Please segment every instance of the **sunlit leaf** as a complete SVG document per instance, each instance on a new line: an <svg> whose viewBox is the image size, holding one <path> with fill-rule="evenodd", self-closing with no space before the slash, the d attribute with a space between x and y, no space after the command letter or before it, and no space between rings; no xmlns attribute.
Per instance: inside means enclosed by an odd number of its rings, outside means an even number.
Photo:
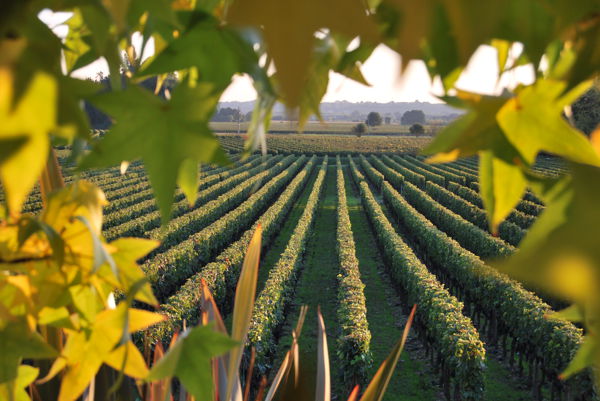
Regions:
<svg viewBox="0 0 600 401"><path fill-rule="evenodd" d="M29 385L34 381L39 373L39 369L35 367L27 365L20 365L18 368L18 374L16 379L11 382L5 382L0 384L0 399L18 401L29 401L30 399L28 392L26 390Z"/></svg>
<svg viewBox="0 0 600 401"><path fill-rule="evenodd" d="M129 333L141 330L164 320L164 316L159 314L143 310L129 309L126 302L121 302L116 309L106 309L96 315L90 336L83 332L70 332L60 358L56 362L65 367L59 398L60 401L71 401L80 396L104 362L118 369L122 367L128 372L136 377L142 377L147 373L141 366L144 362L139 352L130 341L122 343L123 336L128 337Z"/></svg>
<svg viewBox="0 0 600 401"><path fill-rule="evenodd" d="M497 142L506 142L502 137L503 135L495 120L496 114L505 103L508 98L502 97L486 96L458 90L456 99L448 99L470 111L448 125L436 136L432 142L423 149L423 153L431 155L439 154L431 160L437 162L444 162L453 160L460 157L465 157L473 155L480 151L492 149Z"/></svg>
<svg viewBox="0 0 600 401"><path fill-rule="evenodd" d="M594 150L589 141L582 133L571 127L562 116L564 106L569 105L574 101L588 88L590 84L584 84L565 94L566 84L560 81L554 81L541 79L531 86L525 87L517 92L517 96L509 100L498 113L498 122L507 138L529 164L533 164L536 156L540 151L544 151L561 156L575 162L600 166L600 155Z"/></svg>
<svg viewBox="0 0 600 401"><path fill-rule="evenodd" d="M118 371L121 371L128 376L139 379L146 377L149 371L142 355L137 347L131 342L127 343L127 344L120 346L110 353L105 359L105 363L109 366Z"/></svg>
<svg viewBox="0 0 600 401"><path fill-rule="evenodd" d="M7 204L12 213L19 212L26 195L30 192L44 167L48 155L49 145L49 131L56 126L56 113L57 87L56 80L50 75L40 72L36 74L19 100L17 104L13 106L13 95L12 91L14 75L7 69L0 69L0 122L0 142L13 141L19 142L26 137L26 142L20 146L13 147L13 151L8 155L3 156L3 161L0 165L0 178L7 193Z"/></svg>
<svg viewBox="0 0 600 401"><path fill-rule="evenodd" d="M480 191L483 203L490 218L490 225L492 228L492 232L497 232L498 225L508 216L515 206L520 200L526 188L527 182L520 166L512 164L498 157L495 157L492 151L486 151L481 153L479 166L480 172Z"/></svg>
<svg viewBox="0 0 600 401"><path fill-rule="evenodd" d="M137 263L137 260L144 256L157 247L158 243L157 241L138 238L120 238L110 243L111 255L120 270L120 274L119 278L122 290L126 293L134 284L147 280L141 269ZM154 297L150 283L146 282L144 285L140 286L135 294L134 298L139 301L152 305L158 305L158 301Z"/></svg>
<svg viewBox="0 0 600 401"><path fill-rule="evenodd" d="M185 159L182 163L178 176L177 181L178 185L184 193L190 205L194 205L196 200L199 177L199 166L197 161L190 159Z"/></svg>

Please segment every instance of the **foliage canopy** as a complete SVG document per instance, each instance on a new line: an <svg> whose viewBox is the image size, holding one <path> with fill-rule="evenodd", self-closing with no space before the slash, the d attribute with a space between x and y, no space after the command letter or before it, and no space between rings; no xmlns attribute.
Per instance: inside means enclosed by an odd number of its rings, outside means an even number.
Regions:
<svg viewBox="0 0 600 401"><path fill-rule="evenodd" d="M165 223L168 219L176 185L194 202L199 163L227 163L227 158L207 124L221 95L236 74L248 74L259 92L249 129L247 152L263 142L273 105L278 99L297 111L301 125L312 114L319 114L319 104L327 88L330 70L365 84L360 67L377 45L384 44L401 54L404 66L412 59L424 60L431 76L442 81L446 102L468 112L441 132L425 151L436 163L476 154L480 156L480 192L494 232L529 187L548 207L528 234L519 252L500 268L575 303L559 316L582 322L587 328L586 342L565 373L565 377L593 364L600 365L600 319L600 256L597 240L600 236L600 215L596 204L600 194L600 131L596 128L588 139L562 117L564 110L590 88L600 69L600 2L591 0L521 0L427 0L420 2L401 0L128 0L34 0L7 2L0 17L0 179L8 197L0 216L0 310L0 344L17 344L0 363L1 390L15 396L39 374L21 363L25 359L50 359L53 364L48 377L65 372L60 400L76 399L103 363L123 369L131 377L147 375L129 335L159 320L161 316L129 307L134 299L151 304L156 302L135 261L157 244L142 239L120 239L107 245L100 235L103 194L91 184L80 182L47 196L45 210L39 218L20 214L24 199L40 178L47 194L62 187L52 168L51 144L72 144L80 169L110 165L143 158ZM496 48L500 73L531 63L535 80L495 96L466 92L455 86L474 51L483 43ZM101 93L92 82L72 78L70 73L102 56L109 63L112 93ZM554 153L571 163L572 176L557 178L542 177L531 169L539 152ZM116 121L111 133L91 140L88 121L79 104L85 98ZM62 40L37 17L42 9L71 12L66 39ZM156 55L143 62L131 43L133 34L141 35L144 49L152 38ZM167 99L158 96L163 81L175 72L180 82ZM122 81L120 73L122 53L135 68ZM109 293L120 290L127 301L111 308ZM52 330L66 333L65 348L50 341ZM155 76L157 84L154 93L134 84ZM187 341L191 343L204 336L200 332ZM92 149L87 155L81 152L89 142ZM523 46L516 55L516 42Z"/></svg>

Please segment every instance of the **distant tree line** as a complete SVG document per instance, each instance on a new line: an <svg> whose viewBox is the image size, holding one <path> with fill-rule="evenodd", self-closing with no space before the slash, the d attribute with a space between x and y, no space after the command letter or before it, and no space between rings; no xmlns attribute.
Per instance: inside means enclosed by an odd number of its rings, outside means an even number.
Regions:
<svg viewBox="0 0 600 401"><path fill-rule="evenodd" d="M401 123L402 125L425 124L425 115L423 111L419 110L411 110L404 113L401 118Z"/></svg>

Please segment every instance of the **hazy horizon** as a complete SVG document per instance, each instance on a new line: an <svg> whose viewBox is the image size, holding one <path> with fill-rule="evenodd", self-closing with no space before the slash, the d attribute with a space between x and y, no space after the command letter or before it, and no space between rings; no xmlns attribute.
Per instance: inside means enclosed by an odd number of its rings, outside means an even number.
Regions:
<svg viewBox="0 0 600 401"><path fill-rule="evenodd" d="M348 101L353 103L366 102L386 103L395 102L426 102L435 104L444 103L437 97L443 94L441 82L437 79L432 83L425 65L422 61L410 61L405 71L400 76L401 56L384 45L379 45L368 60L360 68L366 80L372 86L366 86L334 72L330 72L330 79L327 91L322 102ZM503 74L501 79L497 79L498 73L497 52L492 46L483 45L478 48L457 82L456 87L465 90L487 95L500 94L505 87L513 87L520 83L530 83L533 79L533 66L529 65L519 67ZM220 99L221 102L243 102L256 100L256 93L248 76L236 75ZM64 38L68 29L64 23L69 17L68 13L53 13L49 11L42 11L39 16L59 37ZM79 78L95 78L98 72L108 73L108 67L105 59L99 59L86 66L73 72L72 76ZM143 60L154 54L154 45L151 38L143 51ZM133 36L132 41L138 52L140 52L141 38Z"/></svg>

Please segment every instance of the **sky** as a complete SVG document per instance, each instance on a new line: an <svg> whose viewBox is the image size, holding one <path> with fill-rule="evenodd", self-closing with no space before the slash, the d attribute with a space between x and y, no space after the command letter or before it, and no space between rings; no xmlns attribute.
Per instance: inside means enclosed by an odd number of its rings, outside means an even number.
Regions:
<svg viewBox="0 0 600 401"><path fill-rule="evenodd" d="M380 45L360 68L370 86L363 85L334 72L330 72L330 81L323 102L347 101L354 102L411 102L416 101L436 103L442 102L436 97L442 95L442 87L439 80L432 83L423 61L412 60L405 71L400 72L401 59L398 54L384 45ZM520 83L529 83L533 81L533 66L523 66L505 74L497 81L498 69L495 49L482 44L475 52L456 84L457 88L487 95L500 94L505 87L511 88ZM256 93L248 76L236 75L222 97L220 101L248 101L256 99ZM54 30L59 37L66 37L67 27L62 23L69 17L69 13L54 13L43 10L39 17ZM98 72L108 73L108 66L102 58L85 67L73 72L73 76L81 78L95 77ZM154 53L153 44L150 40L143 57L148 57ZM139 51L140 38L134 37L132 41ZM513 51L518 52L518 44Z"/></svg>

